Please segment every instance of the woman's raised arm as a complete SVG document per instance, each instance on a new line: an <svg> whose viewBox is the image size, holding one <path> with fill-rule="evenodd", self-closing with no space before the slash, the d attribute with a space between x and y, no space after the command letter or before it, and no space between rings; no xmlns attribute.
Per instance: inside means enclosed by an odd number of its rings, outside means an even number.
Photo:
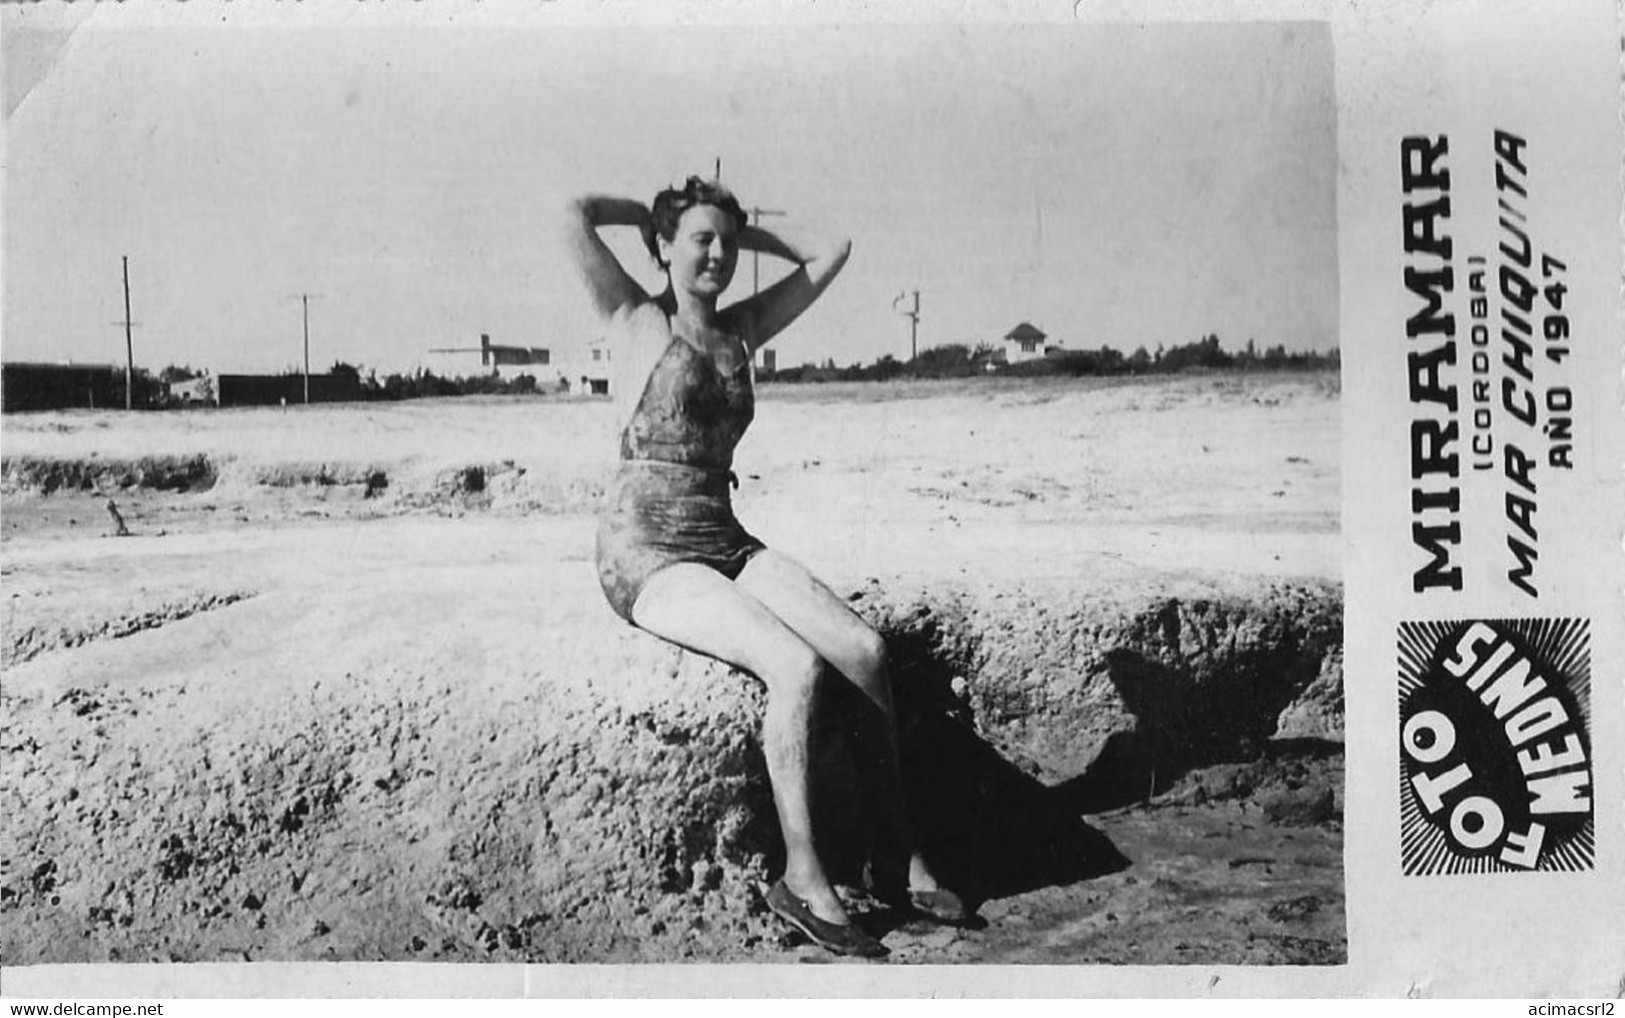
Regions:
<svg viewBox="0 0 1625 1018"><path fill-rule="evenodd" d="M798 317L821 295L846 263L852 244L847 238L822 238L810 235L792 226L780 226L770 231L757 226L748 226L739 234L740 251L756 251L786 259L797 264L798 269L771 287L729 309L730 313L744 317L750 324L744 331L752 351L766 343Z"/></svg>
<svg viewBox="0 0 1625 1018"><path fill-rule="evenodd" d="M635 200L587 194L568 202L561 217L560 231L568 256L582 274L595 308L601 316L608 318L628 307L647 299L646 291L631 276L598 234L598 228L604 226L635 226L646 236L652 231L648 208Z"/></svg>

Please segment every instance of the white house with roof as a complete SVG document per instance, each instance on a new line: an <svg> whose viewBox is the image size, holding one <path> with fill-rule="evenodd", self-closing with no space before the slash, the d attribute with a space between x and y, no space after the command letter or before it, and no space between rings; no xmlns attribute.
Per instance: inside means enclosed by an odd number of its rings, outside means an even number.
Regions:
<svg viewBox="0 0 1625 1018"><path fill-rule="evenodd" d="M1004 336L1002 343L1003 360L1007 363L1013 364L1042 359L1051 351L1059 349L1061 344L1048 342L1046 334L1024 320Z"/></svg>

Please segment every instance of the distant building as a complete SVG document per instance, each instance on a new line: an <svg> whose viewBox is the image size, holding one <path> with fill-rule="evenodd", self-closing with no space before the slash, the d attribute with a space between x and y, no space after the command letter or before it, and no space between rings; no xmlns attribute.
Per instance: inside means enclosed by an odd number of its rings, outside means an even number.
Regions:
<svg viewBox="0 0 1625 1018"><path fill-rule="evenodd" d="M216 402L215 380L206 373L192 378L172 381L167 384L167 398L169 402L185 406Z"/></svg>
<svg viewBox="0 0 1625 1018"><path fill-rule="evenodd" d="M7 412L78 408L109 408L124 406L124 369L110 365L35 363L12 362L0 364L0 410Z"/></svg>
<svg viewBox="0 0 1625 1018"><path fill-rule="evenodd" d="M1049 349L1059 350L1059 344L1046 345L1046 334L1024 320L1003 337L1003 344L1004 361L1012 364L1044 358Z"/></svg>
<svg viewBox="0 0 1625 1018"><path fill-rule="evenodd" d="M464 378L479 375L497 375L507 380L527 374L541 381L555 373L547 370L552 360L550 350L546 348L492 344L489 334L481 334L479 346L440 348L432 348L424 366L435 375L446 378Z"/></svg>
<svg viewBox="0 0 1625 1018"><path fill-rule="evenodd" d="M579 389L572 383L572 389L582 394L605 395L610 393L611 360L612 346L606 338L600 337L589 341L586 348L585 357L579 367Z"/></svg>

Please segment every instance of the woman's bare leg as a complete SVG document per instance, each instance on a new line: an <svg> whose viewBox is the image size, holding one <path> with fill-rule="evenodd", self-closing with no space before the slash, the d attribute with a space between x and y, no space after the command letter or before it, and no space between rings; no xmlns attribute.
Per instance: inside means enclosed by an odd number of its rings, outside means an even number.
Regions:
<svg viewBox="0 0 1625 1018"><path fill-rule="evenodd" d="M907 851L909 888L927 891L940 887L919 851L908 819L898 753L895 711L883 639L849 605L792 558L767 549L752 558L736 581L860 690L879 709L884 721L878 750L882 818L897 851Z"/></svg>
<svg viewBox="0 0 1625 1018"><path fill-rule="evenodd" d="M677 564L662 570L649 580L633 607L636 624L662 638L752 672L768 687L763 726L763 740L768 771L786 850L785 884L826 922L845 923L848 918L818 858L812 830L810 804L810 747L816 686L825 664L814 649L746 590L709 568L693 564Z"/></svg>

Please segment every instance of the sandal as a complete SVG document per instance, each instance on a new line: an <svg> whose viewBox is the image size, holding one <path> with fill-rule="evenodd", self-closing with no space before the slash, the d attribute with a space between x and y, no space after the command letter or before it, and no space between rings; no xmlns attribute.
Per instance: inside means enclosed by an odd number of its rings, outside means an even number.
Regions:
<svg viewBox="0 0 1625 1018"><path fill-rule="evenodd" d="M769 890L765 900L769 909L798 929L816 944L836 954L870 958L880 957L890 953L886 947L851 923L838 924L827 921L816 915L805 901L793 893L781 879Z"/></svg>
<svg viewBox="0 0 1625 1018"><path fill-rule="evenodd" d="M943 925L971 928L977 926L979 920L958 894L944 888L929 890L919 890L907 887L907 878L900 875L893 876L870 864L865 873L865 882L870 891L881 901L894 907L909 909L920 916Z"/></svg>
<svg viewBox="0 0 1625 1018"><path fill-rule="evenodd" d="M951 926L964 926L972 922L972 914L960 897L952 891L940 888L935 890L908 890L909 903L913 910L924 917L941 924Z"/></svg>

